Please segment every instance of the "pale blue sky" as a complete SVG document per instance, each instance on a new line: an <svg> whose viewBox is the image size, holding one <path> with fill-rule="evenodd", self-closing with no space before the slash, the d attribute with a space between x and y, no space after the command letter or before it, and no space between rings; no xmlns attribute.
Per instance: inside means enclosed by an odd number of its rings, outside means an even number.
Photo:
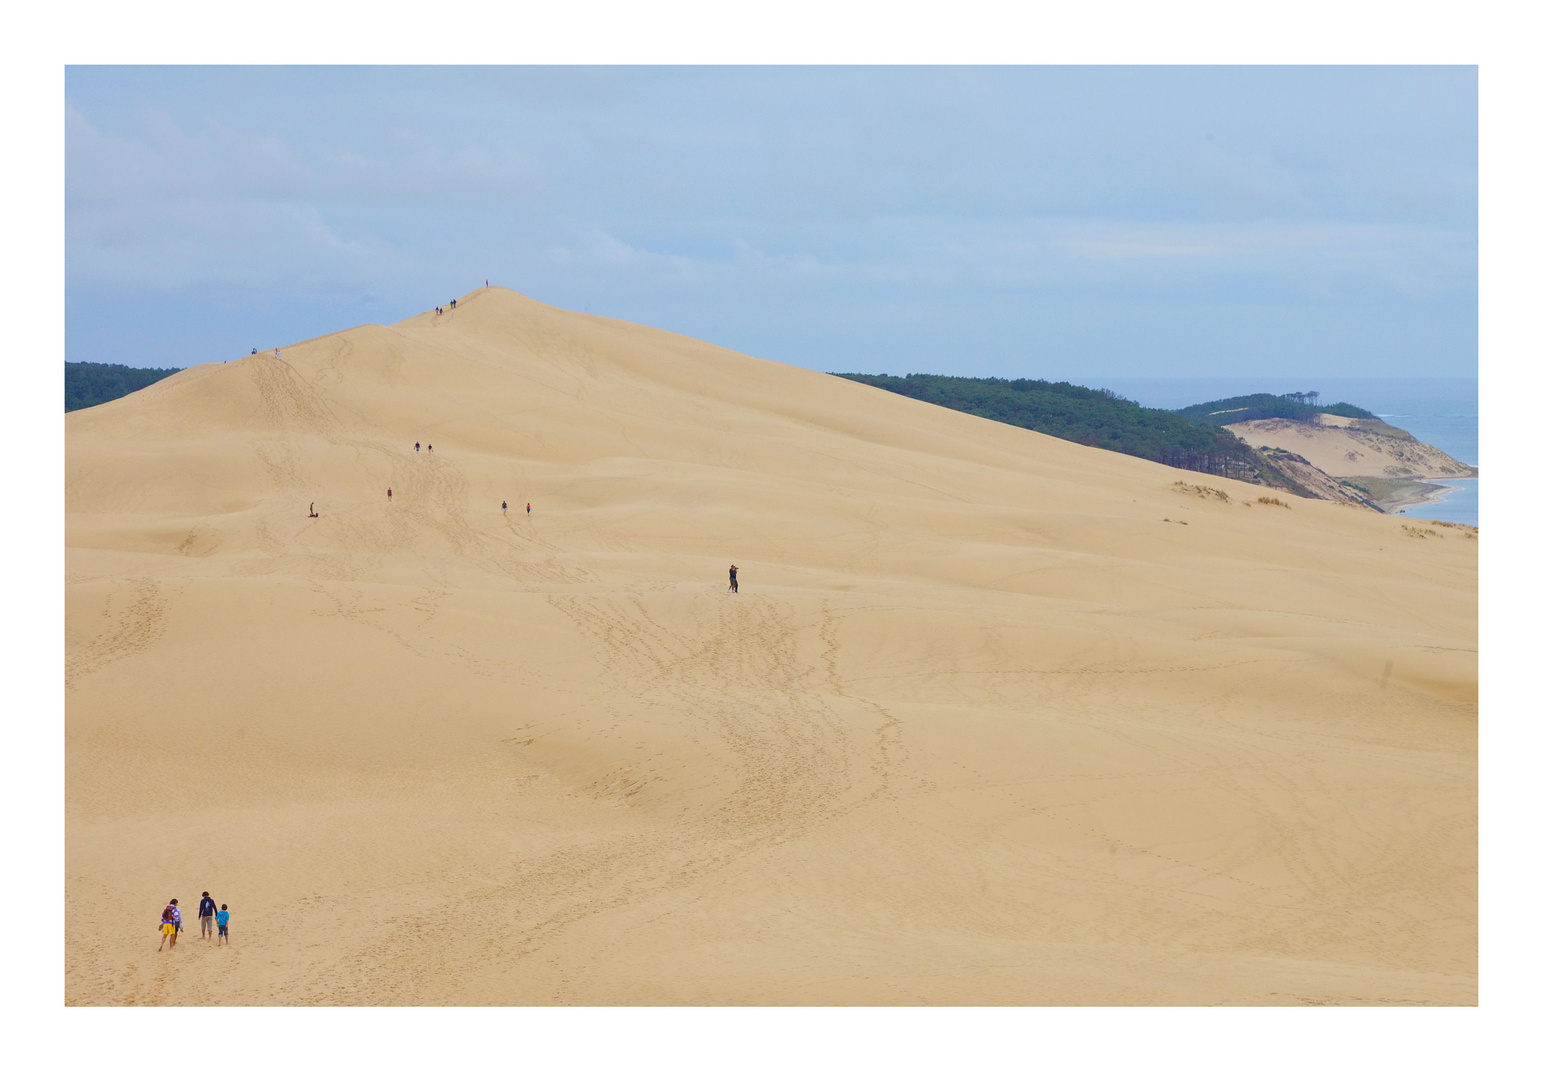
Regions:
<svg viewBox="0 0 1543 1080"><path fill-rule="evenodd" d="M481 285L484 277L550 303L660 326L754 354L819 369L1051 377L1477 376L1477 78L1475 68L68 68L66 81L66 358L163 367L219 360L367 322L392 322Z"/></svg>

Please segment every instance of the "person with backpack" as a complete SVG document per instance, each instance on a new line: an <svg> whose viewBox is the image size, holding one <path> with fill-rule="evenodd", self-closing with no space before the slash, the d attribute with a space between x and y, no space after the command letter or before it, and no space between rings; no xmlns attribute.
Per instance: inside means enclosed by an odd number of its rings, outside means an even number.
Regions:
<svg viewBox="0 0 1543 1080"><path fill-rule="evenodd" d="M158 952L167 947L174 948L177 935L180 930L180 911L177 906L177 901L174 897L163 910L160 923L160 929L162 936L161 944L158 948Z"/></svg>
<svg viewBox="0 0 1543 1080"><path fill-rule="evenodd" d="M198 911L202 939L212 939L214 935L214 923L216 911L216 904L210 897L209 893L205 890L200 901Z"/></svg>

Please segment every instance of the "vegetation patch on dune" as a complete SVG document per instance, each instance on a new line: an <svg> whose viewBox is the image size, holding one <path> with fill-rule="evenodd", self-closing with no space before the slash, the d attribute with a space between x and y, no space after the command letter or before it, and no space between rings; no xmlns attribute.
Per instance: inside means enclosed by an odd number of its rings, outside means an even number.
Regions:
<svg viewBox="0 0 1543 1080"><path fill-rule="evenodd" d="M1200 498L1217 500L1226 503L1231 501L1229 496L1225 491L1209 486L1189 484L1182 482L1175 482L1172 486L1174 490L1186 494L1190 494Z"/></svg>

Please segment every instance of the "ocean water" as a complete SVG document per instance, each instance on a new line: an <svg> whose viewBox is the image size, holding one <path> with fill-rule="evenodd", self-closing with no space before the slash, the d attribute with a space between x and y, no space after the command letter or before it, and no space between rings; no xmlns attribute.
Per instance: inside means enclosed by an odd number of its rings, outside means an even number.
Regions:
<svg viewBox="0 0 1543 1080"><path fill-rule="evenodd" d="M1110 389L1149 407L1172 409L1207 401L1253 393L1279 393L1318 390L1322 404L1344 401L1370 410L1393 426L1399 427L1466 464L1478 467L1478 378L1383 378L1297 379L1289 378L1118 378L1085 380L1086 385ZM1406 515L1478 525L1479 477L1439 481L1446 489L1436 502L1425 503L1399 512Z"/></svg>

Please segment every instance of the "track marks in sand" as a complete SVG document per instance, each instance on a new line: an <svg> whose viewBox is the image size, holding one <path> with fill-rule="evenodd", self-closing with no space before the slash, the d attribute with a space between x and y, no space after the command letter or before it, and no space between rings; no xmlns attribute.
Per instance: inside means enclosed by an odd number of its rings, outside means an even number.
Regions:
<svg viewBox="0 0 1543 1080"><path fill-rule="evenodd" d="M116 661L124 659L148 648L165 633L169 602L160 585L151 581L140 580L126 583L125 587L109 592L104 605L103 615L107 622L107 627L85 642L71 645L67 650L65 677L66 688L71 688L82 679Z"/></svg>
<svg viewBox="0 0 1543 1080"><path fill-rule="evenodd" d="M744 597L725 605L704 597L686 598L684 612L665 589L652 596L579 596L556 593L548 598L592 645L600 677L608 686L604 701L633 701L655 718L674 717L673 731L718 759L727 753L731 783L714 791L677 794L669 800L680 816L666 829L655 816L628 826L626 816L653 785L664 782L645 761L608 768L567 795L620 817L601 835L511 865L489 879L463 882L455 935L440 943L445 921L440 914L411 922L372 948L369 962L376 971L393 971L402 988L414 986L422 967L468 951L501 967L535 962L544 973L552 956L538 956L576 923L611 910L642 904L663 893L685 889L759 849L785 842L844 813L857 802L852 791L862 778L856 742L828 701L825 674L799 656L801 629L789 607L764 597ZM546 973L542 1000L566 1001L562 977L554 984ZM614 704L598 719L615 725L625 719ZM557 976L571 975L571 959L555 970Z"/></svg>
<svg viewBox="0 0 1543 1080"><path fill-rule="evenodd" d="M281 430L303 431L323 434L338 429L338 419L324 398L287 362L267 354L259 354L249 358L248 370L259 395L259 407L268 427Z"/></svg>
<svg viewBox="0 0 1543 1080"><path fill-rule="evenodd" d="M935 783L904 771L911 761L911 752L904 739L904 724L894 713L877 702L848 692L839 671L840 640L839 633L841 619L829 601L823 601L820 610L819 639L823 647L820 655L825 689L832 696L858 702L875 713L881 719L874 731L875 745L869 765L878 783L867 799L892 799L900 798L899 780L907 780L913 794L926 793L935 789Z"/></svg>
<svg viewBox="0 0 1543 1080"><path fill-rule="evenodd" d="M724 747L734 756L735 791L705 816L740 840L762 842L795 833L814 820L829 816L851 785L851 741L825 697L815 671L798 657L798 632L789 609L766 597L743 597L729 605L714 605L699 597L689 601L689 614L670 621L703 629L699 634L673 629L651 615L643 599L554 595L549 599L595 647L594 655L603 679L641 705L678 718L681 733L700 742L708 753Z"/></svg>

